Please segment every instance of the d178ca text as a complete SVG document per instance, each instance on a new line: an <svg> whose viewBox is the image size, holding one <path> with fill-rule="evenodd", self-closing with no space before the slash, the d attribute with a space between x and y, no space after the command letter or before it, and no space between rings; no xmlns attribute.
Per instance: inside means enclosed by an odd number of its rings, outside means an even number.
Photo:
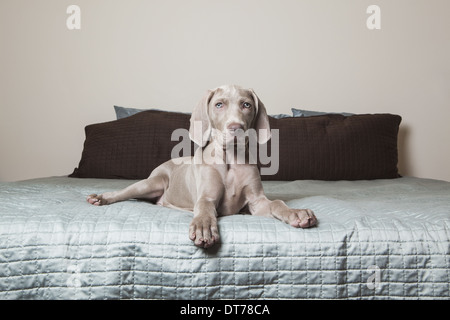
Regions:
<svg viewBox="0 0 450 320"><path fill-rule="evenodd" d="M214 312L221 313L228 315L232 314L237 315L269 315L270 313L269 309L267 305L247 305L243 304L239 305L231 305L225 304L223 308L208 307L196 306L191 306L189 303L187 306L181 307L180 314L185 315L204 315L208 317L208 318L212 316Z"/></svg>

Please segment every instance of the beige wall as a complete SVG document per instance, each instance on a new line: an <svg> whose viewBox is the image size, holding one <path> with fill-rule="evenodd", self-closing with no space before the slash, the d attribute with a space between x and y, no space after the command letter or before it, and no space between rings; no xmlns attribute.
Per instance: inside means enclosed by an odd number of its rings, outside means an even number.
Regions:
<svg viewBox="0 0 450 320"><path fill-rule="evenodd" d="M274 0L162 0L156 1L118 0L42 0L38 1L0 0L0 182L69 173L78 165L83 145L85 124L114 120L113 104L139 108L156 107L180 111L190 111L208 88L227 83L234 83L254 88L271 113L289 113L291 107L328 111L344 111L358 113L395 112L403 117L400 139L400 172L405 175L450 180L450 21L450 0L424 0L368 1L360 0L328 1ZM381 30L370 30L366 27L367 7L376 3L381 9ZM81 7L81 30L68 30L66 9L71 3Z"/></svg>

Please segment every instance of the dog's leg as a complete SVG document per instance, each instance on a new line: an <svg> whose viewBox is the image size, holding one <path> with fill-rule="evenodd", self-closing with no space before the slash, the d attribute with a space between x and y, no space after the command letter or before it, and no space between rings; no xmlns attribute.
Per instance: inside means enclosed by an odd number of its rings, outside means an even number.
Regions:
<svg viewBox="0 0 450 320"><path fill-rule="evenodd" d="M90 204L98 206L102 205L106 205L121 201L127 200L135 198L144 199L152 199L160 197L164 192L165 187L167 184L167 177L163 176L154 176L147 179L139 181L133 184L122 190L110 192L106 192L100 195L92 194L87 197L87 200Z"/></svg>
<svg viewBox="0 0 450 320"><path fill-rule="evenodd" d="M283 201L279 200L270 201L264 196L262 196L249 203L249 207L251 214L256 215L262 216L273 217L282 221L294 227L299 228L307 228L315 226L317 223L317 219L314 214L312 210L308 209L297 209L289 208Z"/></svg>
<svg viewBox="0 0 450 320"><path fill-rule="evenodd" d="M194 216L189 228L189 238L193 241L196 246L207 248L212 246L219 241L219 235L217 219L217 208L223 196L225 189L218 172L209 166L198 166L195 170L195 174L197 183L196 188L196 201L193 208Z"/></svg>

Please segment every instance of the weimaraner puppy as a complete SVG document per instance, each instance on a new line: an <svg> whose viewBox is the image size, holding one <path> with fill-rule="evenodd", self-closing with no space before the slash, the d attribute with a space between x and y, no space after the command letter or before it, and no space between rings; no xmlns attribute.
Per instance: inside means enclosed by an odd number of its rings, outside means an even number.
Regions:
<svg viewBox="0 0 450 320"><path fill-rule="evenodd" d="M264 106L253 90L231 85L227 85L208 91L193 112L190 121L189 137L200 147L195 151L194 156L172 159L162 164L153 171L148 178L131 185L123 190L89 195L86 200L93 205L105 205L134 198L152 200L160 205L193 212L193 219L189 228L189 237L197 246L206 248L210 247L219 240L217 217L231 215L246 211L253 215L276 218L295 227L307 228L316 225L317 219L310 209L291 209L281 200L270 200L265 196L257 164L234 161L238 153L221 151L233 149L241 140L236 139L238 132L244 132L252 128L256 129L258 143L266 143L271 137L268 117ZM247 138L243 144L248 144Z"/></svg>

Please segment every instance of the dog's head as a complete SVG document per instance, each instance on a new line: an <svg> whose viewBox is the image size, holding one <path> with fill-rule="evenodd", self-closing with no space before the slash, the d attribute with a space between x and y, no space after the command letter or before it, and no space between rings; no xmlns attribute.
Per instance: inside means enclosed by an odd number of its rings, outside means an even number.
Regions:
<svg viewBox="0 0 450 320"><path fill-rule="evenodd" d="M202 147L206 145L210 140L214 140L221 145L225 146L238 143L238 137L246 133L248 129L255 128L258 141L260 144L267 142L271 136L268 116L264 105L252 89L247 89L234 85L226 85L208 91L194 110L191 117L190 122L189 136L195 143Z"/></svg>

